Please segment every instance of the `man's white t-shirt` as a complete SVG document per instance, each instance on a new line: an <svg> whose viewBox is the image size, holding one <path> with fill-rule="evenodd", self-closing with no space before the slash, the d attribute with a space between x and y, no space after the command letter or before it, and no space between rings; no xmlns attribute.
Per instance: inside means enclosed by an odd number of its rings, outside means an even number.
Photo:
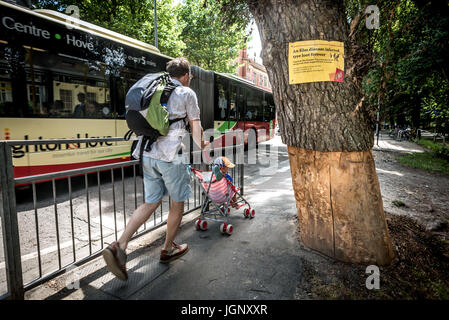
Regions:
<svg viewBox="0 0 449 320"><path fill-rule="evenodd" d="M173 79L174 82L179 85L171 94L167 104L167 110L169 113L169 120L187 117L184 121L178 121L170 125L167 136L160 136L151 146L150 152L144 151L144 155L152 158L168 162L172 162L176 158L182 141L184 136L187 132L185 129L187 121L198 120L200 119L200 111L196 94L191 88L183 86L178 80ZM140 148L141 141L141 137L132 156L137 158Z"/></svg>

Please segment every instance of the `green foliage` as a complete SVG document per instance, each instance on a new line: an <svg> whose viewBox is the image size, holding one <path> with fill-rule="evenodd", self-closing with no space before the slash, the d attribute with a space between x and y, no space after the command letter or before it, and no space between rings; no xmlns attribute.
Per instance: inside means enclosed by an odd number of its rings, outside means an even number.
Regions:
<svg viewBox="0 0 449 320"><path fill-rule="evenodd" d="M374 59L369 71L363 79L362 86L366 96L366 102L375 110L380 102L382 118L388 123L404 126L423 127L436 126L437 131L449 133L449 8L448 1L421 0L379 0L375 2L380 10L380 29L370 30L365 27L365 8L374 3L370 0L343 0L349 24L353 22L353 38L373 55ZM185 55L191 62L204 68L224 72L234 72L239 49L244 47L247 36L244 31L251 20L250 8L253 11L264 5L264 1L242 0L183 0L181 4L173 5L171 0L158 0L158 25L159 47L162 53L171 56ZM109 1L75 0L34 0L35 7L48 8L64 12L68 5L78 5L82 19L151 44L154 44L153 9L153 0L113 0Z"/></svg>
<svg viewBox="0 0 449 320"><path fill-rule="evenodd" d="M257 0L201 0L205 6L212 4L219 8L222 19L223 25L230 26L235 24L240 25L246 25L252 20L252 16L249 9L249 5L256 6L262 3Z"/></svg>
<svg viewBox="0 0 449 320"><path fill-rule="evenodd" d="M79 0L81 1L69 0L34 0L34 6L40 8L46 8L59 11L65 13L66 8L70 5L75 5L79 7L81 19L150 44L154 44L154 2L150 0L137 1L131 0L101 1ZM179 10L179 6L173 6L171 0L157 0L158 32L158 46L160 51L165 54L171 56L178 56L182 55L182 51L185 47L184 43L179 39L180 32L177 14Z"/></svg>
<svg viewBox="0 0 449 320"><path fill-rule="evenodd" d="M449 133L449 83L448 79L449 69L449 24L448 5L446 1L416 0L409 0L387 1L383 0L377 2L380 9L380 28L376 30L360 29L363 34L371 33L369 37L360 37L365 43L369 45L375 55L375 62L370 71L365 77L363 83L363 88L370 104L376 108L379 96L383 118L390 123L395 123L402 126L409 125L415 128L422 127L428 127L431 123L437 126L437 131ZM348 14L354 14L356 5L366 2L362 0L347 0L351 5Z"/></svg>
<svg viewBox="0 0 449 320"><path fill-rule="evenodd" d="M235 73L238 63L234 61L238 56L239 49L243 49L246 45L245 41L246 39L245 28L247 22L235 22L229 25L224 24L220 11L221 5L215 1L208 2L205 6L203 0L183 0L183 6L180 11L180 18L185 24L181 34L182 39L186 45L184 52L191 62L206 69L218 71Z"/></svg>
<svg viewBox="0 0 449 320"><path fill-rule="evenodd" d="M443 159L449 160L449 148L447 147L440 147L439 149L435 151L436 156Z"/></svg>
<svg viewBox="0 0 449 320"><path fill-rule="evenodd" d="M371 66L367 61L369 71L363 79L362 86L366 99L372 110L378 109L380 103L381 118L388 123L404 126L408 125L414 128L436 126L437 131L449 133L449 8L448 1L422 0L352 0L342 0L351 29L351 39L365 52L369 52L373 57ZM238 21L242 17L250 17L249 10L256 13L260 7L266 5L265 1L243 0L221 0L222 9L225 13L227 23ZM368 17L365 11L368 5L376 4L380 12L380 28L372 30L367 28L365 22ZM360 55L361 62L366 58Z"/></svg>
<svg viewBox="0 0 449 320"><path fill-rule="evenodd" d="M228 25L224 25L221 7L214 1L209 1L204 6L204 0L185 0L181 3L174 5L172 0L157 0L157 6L158 48L162 53L172 57L185 56L193 63L207 69L223 72L235 72L237 65L235 61L238 56L239 49L244 48L246 39L245 28L249 20L238 19ZM79 6L81 19L150 44L154 44L154 0L148 0L137 1L133 0L98 1L86 0L34 0L32 5L36 8L43 8L50 9L65 13L66 8L71 5Z"/></svg>

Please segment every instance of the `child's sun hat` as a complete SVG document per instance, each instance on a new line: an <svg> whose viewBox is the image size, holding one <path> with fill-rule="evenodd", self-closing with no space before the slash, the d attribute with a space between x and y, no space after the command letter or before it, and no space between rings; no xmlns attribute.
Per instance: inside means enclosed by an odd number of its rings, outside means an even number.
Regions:
<svg viewBox="0 0 449 320"><path fill-rule="evenodd" d="M218 166L221 168L226 167L230 168L234 168L235 166L227 157L221 156L219 157L218 157L214 160L213 164Z"/></svg>

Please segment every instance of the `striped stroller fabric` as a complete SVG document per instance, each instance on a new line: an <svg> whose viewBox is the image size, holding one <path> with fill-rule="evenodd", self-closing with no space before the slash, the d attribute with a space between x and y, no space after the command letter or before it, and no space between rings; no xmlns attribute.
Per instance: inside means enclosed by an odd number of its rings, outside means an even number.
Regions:
<svg viewBox="0 0 449 320"><path fill-rule="evenodd" d="M231 185L227 185L231 183L224 177L220 181L216 181L215 176L213 179L209 189L209 182L203 182L203 174L211 175L212 171L201 171L195 170L194 173L199 178L202 185L205 190L209 190L208 194L209 198L214 202L219 204L226 203L235 195L235 191L231 187ZM229 192L228 198L225 196Z"/></svg>

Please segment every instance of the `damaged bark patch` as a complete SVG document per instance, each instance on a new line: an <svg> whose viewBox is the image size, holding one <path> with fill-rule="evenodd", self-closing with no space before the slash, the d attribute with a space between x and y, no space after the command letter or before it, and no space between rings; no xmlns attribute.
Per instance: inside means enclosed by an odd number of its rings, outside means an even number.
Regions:
<svg viewBox="0 0 449 320"><path fill-rule="evenodd" d="M307 247L321 252L329 256L342 261L360 263L372 263L383 265L390 263L393 258L393 253L384 214L379 184L371 151L357 152L321 152L288 146L289 151L293 185L298 212L299 223L301 230L301 240Z"/></svg>

